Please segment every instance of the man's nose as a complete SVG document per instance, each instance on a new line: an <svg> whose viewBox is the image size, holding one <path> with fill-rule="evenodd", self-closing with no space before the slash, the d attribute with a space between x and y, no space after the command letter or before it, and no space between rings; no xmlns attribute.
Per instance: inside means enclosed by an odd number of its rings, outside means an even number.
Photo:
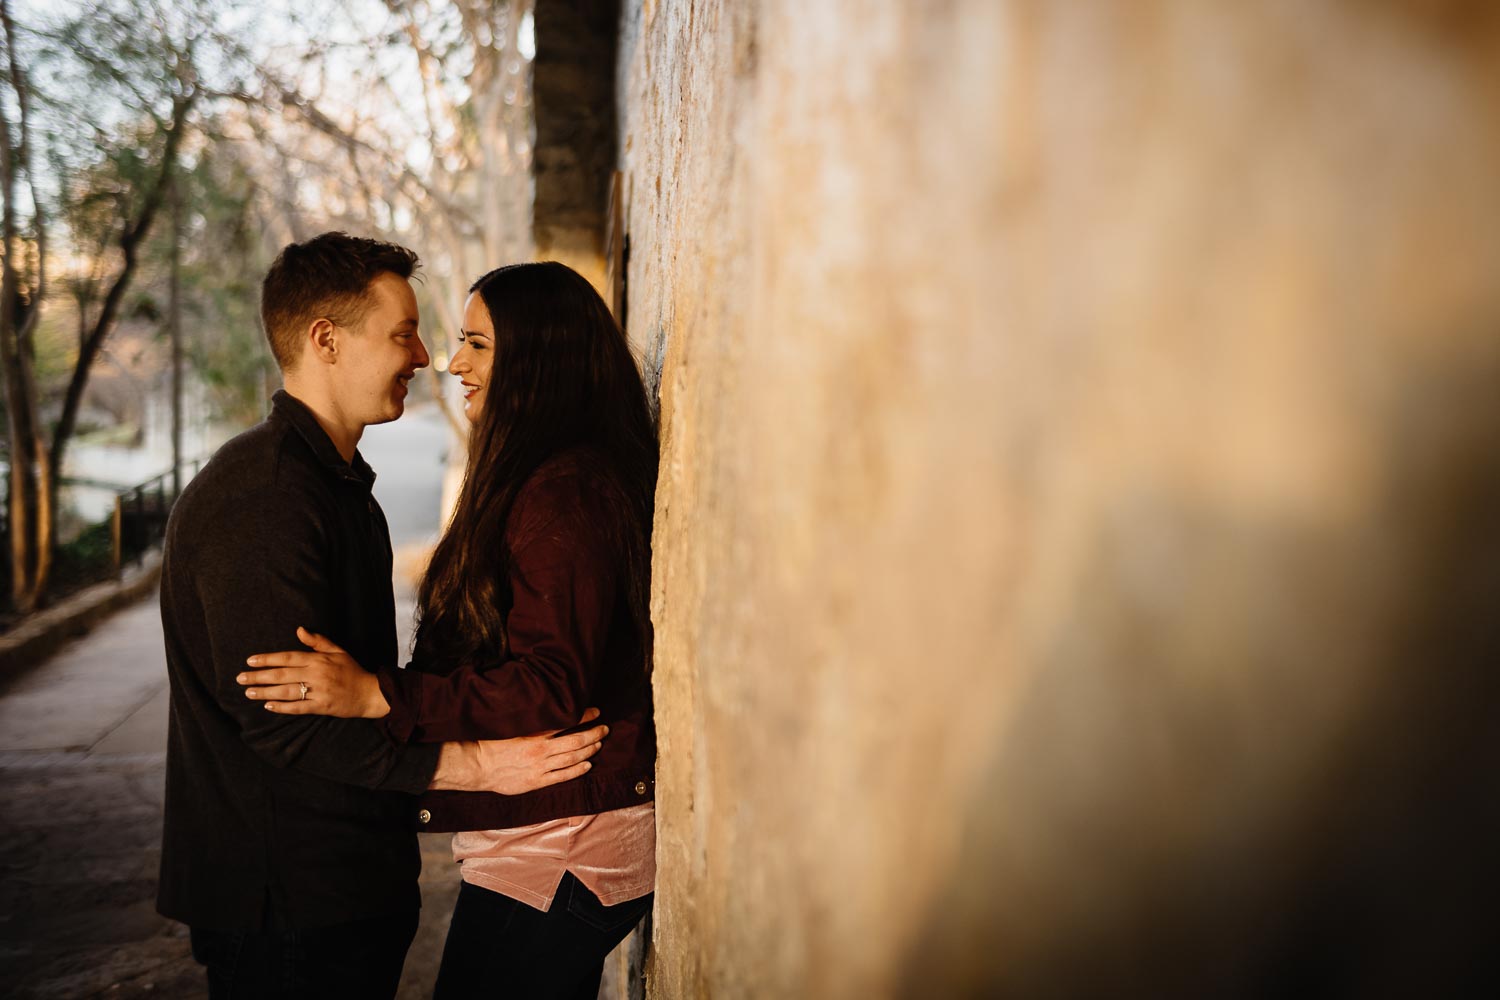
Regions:
<svg viewBox="0 0 1500 1000"><path fill-rule="evenodd" d="M430 356L421 337L419 336L412 338L416 348L413 353L413 368L418 369L426 367L430 362Z"/></svg>

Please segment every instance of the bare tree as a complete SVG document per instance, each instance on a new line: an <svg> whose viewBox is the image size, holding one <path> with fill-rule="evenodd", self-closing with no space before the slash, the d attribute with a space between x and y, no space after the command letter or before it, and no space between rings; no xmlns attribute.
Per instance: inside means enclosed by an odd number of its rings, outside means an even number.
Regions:
<svg viewBox="0 0 1500 1000"><path fill-rule="evenodd" d="M532 257L530 64L521 39L532 10L532 0L448 0L381 0L388 21L374 24L351 53L329 44L283 59L222 35L217 40L251 66L253 85L229 95L245 106L246 158L263 162L267 208L296 233L311 218L359 230L373 230L415 246L428 262L429 302L450 338L461 326L461 306L469 282L487 268ZM364 107L325 89L328 62L335 53L362 67L360 81L344 90L367 95ZM310 207L288 190L287 179L296 174L300 189L316 188L319 204ZM346 6L348 26L366 23L366 7ZM465 430L446 403L443 408L460 440ZM399 75L386 71L394 64L403 68Z"/></svg>
<svg viewBox="0 0 1500 1000"><path fill-rule="evenodd" d="M418 292L450 339L461 325L461 305L470 279L491 267L532 256L530 67L524 39L533 0L342 0L342 6L319 5L320 15L343 20L325 39L310 25L295 45L280 49L270 34L227 30L220 20L230 5L197 5L181 0L99 0L82 16L44 28L12 25L10 0L0 0L6 43L0 119L0 188L4 197L0 338L9 444L14 604L23 611L36 606L45 592L58 478L80 419L92 369L122 318L165 279L174 331L184 290L169 278L183 228L203 223L195 212L174 219L174 245L157 247L152 232L208 145L225 152L255 192L262 251L330 226L368 232L415 246L427 261L428 284ZM48 248L54 234L68 249L53 264L66 312L77 315L77 349L64 383L37 385L33 331L49 299ZM35 71L17 39L47 44L54 63ZM30 163L38 134L50 158L45 191ZM437 396L461 446L466 430L438 389ZM194 45L213 48L213 59L195 59ZM235 301L234 315L246 318L245 303ZM201 65L213 66L212 80L200 77ZM51 126L37 130L35 108ZM56 421L49 434L42 412Z"/></svg>
<svg viewBox="0 0 1500 1000"><path fill-rule="evenodd" d="M138 271L141 246L155 222L177 162L184 132L199 94L190 51L166 46L161 57L171 93L169 111L161 117L132 75L133 67L109 63L102 54L110 50L90 34L101 29L94 12L64 29L53 40L95 71L119 83L143 102L134 108L146 121L102 149L111 151L85 177L89 183L74 192L64 187L59 196L77 195L70 221L75 239L97 244L99 252L73 290L79 310L79 342L50 442L44 440L34 368L34 332L47 298L46 272L49 220L33 163L32 110L35 96L8 0L0 0L6 50L7 80L19 117L13 124L0 113L4 142L0 157L0 187L3 191L3 277L0 281L0 358L4 363L10 458L11 601L18 612L29 613L44 600L51 566L58 481L93 365L118 319L121 305ZM30 240L24 238L17 211L20 174L26 176L31 215ZM86 217L101 221L97 233L80 232L79 221ZM147 22L146 31L164 27Z"/></svg>
<svg viewBox="0 0 1500 1000"><path fill-rule="evenodd" d="M64 397L63 406L52 441L49 463L54 470L61 470L67 445L76 426L78 411L93 363L116 322L122 300L137 272L141 244L155 222L172 180L183 134L188 126L188 117L198 95L195 85L189 79L184 81L183 91L173 97L170 117L163 125L165 140L159 162L146 180L137 203L123 215L115 244L122 260L83 336L78 357Z"/></svg>
<svg viewBox="0 0 1500 1000"><path fill-rule="evenodd" d="M0 360L5 370L4 384L9 437L9 509L12 604L24 613L35 607L48 574L51 548L50 476L41 434L35 378L33 336L45 290L46 222L31 163L31 98L29 82L20 57L9 0L0 0L0 19L3 23L8 81L19 112L16 124L9 121L0 100L0 130L4 131L0 162L0 185L3 189L3 276L0 280ZM28 268L21 262L22 242L17 211L18 175L26 173L32 212L32 239L26 255L32 262Z"/></svg>

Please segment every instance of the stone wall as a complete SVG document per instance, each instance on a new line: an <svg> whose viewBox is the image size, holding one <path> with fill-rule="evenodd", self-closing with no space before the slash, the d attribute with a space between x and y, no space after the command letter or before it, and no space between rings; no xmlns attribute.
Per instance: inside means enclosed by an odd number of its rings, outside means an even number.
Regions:
<svg viewBox="0 0 1500 1000"><path fill-rule="evenodd" d="M619 144L630 246L629 328L659 386L664 450L654 543L660 876L649 984L655 997L1073 996L1450 995L1474 973L1495 878L1500 522L1500 22L1486 2L995 2L869 5L846 0L627 0L621 24Z"/></svg>

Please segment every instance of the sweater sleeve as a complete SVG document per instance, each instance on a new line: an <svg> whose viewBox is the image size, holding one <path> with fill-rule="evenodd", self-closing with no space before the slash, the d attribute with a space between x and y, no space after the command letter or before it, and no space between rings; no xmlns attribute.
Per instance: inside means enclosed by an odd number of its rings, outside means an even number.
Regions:
<svg viewBox="0 0 1500 1000"><path fill-rule="evenodd" d="M464 664L445 674L412 669L379 672L381 688L392 710L384 722L393 739L423 742L510 737L574 726L591 701L614 610L617 568L595 487L583 476L571 474L528 485L516 499L506 530L511 552L508 567L512 604L506 618L509 659L488 665Z"/></svg>
<svg viewBox="0 0 1500 1000"><path fill-rule="evenodd" d="M205 678L221 708L236 722L242 741L272 766L301 769L330 779L367 788L417 793L426 789L436 768L439 747L405 747L391 742L378 726L365 720L272 713L247 697L235 679L250 654L298 647L295 630L300 625L334 638L329 559L333 558L314 508L267 489L264 495L248 497L236 512L234 528L198 535L191 563L212 653L212 678Z"/></svg>

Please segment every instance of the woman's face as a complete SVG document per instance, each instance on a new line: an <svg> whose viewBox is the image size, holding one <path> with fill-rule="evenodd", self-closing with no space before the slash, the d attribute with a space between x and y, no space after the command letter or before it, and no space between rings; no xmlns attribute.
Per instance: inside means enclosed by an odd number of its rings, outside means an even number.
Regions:
<svg viewBox="0 0 1500 1000"><path fill-rule="evenodd" d="M471 293L465 302L463 326L459 336L460 348L451 360L448 369L449 373L460 378L465 391L465 412L470 422L477 422L481 413L493 363L494 341L493 324L487 308L478 293Z"/></svg>

